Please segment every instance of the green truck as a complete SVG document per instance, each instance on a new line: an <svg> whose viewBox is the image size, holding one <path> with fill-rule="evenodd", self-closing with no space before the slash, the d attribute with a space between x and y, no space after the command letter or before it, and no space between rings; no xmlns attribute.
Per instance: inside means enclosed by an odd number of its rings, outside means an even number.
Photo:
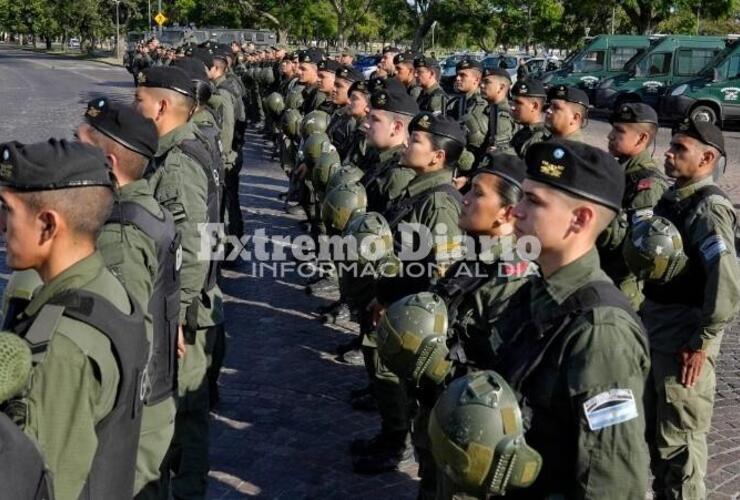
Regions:
<svg viewBox="0 0 740 500"><path fill-rule="evenodd" d="M626 63L650 47L651 41L648 36L618 35L599 35L589 40L585 46L573 56L568 58L560 69L546 73L541 78L542 82L548 87L561 84L581 88L592 98L594 89L600 81L623 72Z"/></svg>
<svg viewBox="0 0 740 500"><path fill-rule="evenodd" d="M674 85L667 89L665 97L661 100L660 113L661 118L672 121L676 121L688 116L713 122L721 126L733 122L740 121L740 41L731 40L725 50L721 52L701 70L695 78Z"/></svg>
<svg viewBox="0 0 740 500"><path fill-rule="evenodd" d="M725 48L726 42L725 38L716 36L670 36L660 36L647 51L628 64L625 72L605 79L599 83L595 90L592 103L595 107L612 109L626 102L644 102L659 110L661 98L666 94L666 89L675 84L682 83L693 78L721 51Z"/></svg>

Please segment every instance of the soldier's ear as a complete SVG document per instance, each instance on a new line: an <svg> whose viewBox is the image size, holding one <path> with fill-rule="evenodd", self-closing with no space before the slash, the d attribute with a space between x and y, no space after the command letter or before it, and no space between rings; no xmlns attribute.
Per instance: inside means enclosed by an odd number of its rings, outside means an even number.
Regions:
<svg viewBox="0 0 740 500"><path fill-rule="evenodd" d="M715 164L718 157L717 151L712 147L706 147L702 154L702 166L711 165L713 168Z"/></svg>

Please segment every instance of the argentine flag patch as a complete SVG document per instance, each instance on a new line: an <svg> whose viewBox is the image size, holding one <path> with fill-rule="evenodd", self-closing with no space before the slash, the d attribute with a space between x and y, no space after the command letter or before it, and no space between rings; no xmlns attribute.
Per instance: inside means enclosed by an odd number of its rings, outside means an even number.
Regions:
<svg viewBox="0 0 740 500"><path fill-rule="evenodd" d="M594 396L583 403L584 411L590 430L595 431L631 420L638 417L637 406L631 389L612 389Z"/></svg>

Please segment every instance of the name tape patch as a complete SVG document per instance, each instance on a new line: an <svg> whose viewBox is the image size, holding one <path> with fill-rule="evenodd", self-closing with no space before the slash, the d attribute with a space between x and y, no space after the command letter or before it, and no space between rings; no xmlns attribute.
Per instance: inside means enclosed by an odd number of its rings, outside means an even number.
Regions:
<svg viewBox="0 0 740 500"><path fill-rule="evenodd" d="M594 431L608 427L631 420L638 417L637 407L631 389L612 389L594 396L583 403L585 416L590 429Z"/></svg>
<svg viewBox="0 0 740 500"><path fill-rule="evenodd" d="M704 259L709 264L722 254L728 252L727 246L721 236L714 234L705 239L700 248L701 253Z"/></svg>

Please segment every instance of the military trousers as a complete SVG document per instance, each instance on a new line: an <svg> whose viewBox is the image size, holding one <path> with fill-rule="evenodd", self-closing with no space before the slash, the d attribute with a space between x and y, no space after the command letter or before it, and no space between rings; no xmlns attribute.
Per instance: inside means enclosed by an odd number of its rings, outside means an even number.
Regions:
<svg viewBox="0 0 740 500"><path fill-rule="evenodd" d="M705 479L708 458L707 437L711 424L716 383L715 366L715 355L707 356L698 380L693 388L684 387L680 382L681 366L677 354L651 351L651 370L645 393L645 401L648 442L651 454L651 467L654 477L653 488L656 499L706 499Z"/></svg>
<svg viewBox="0 0 740 500"><path fill-rule="evenodd" d="M208 363L208 356L206 352L206 341L210 327L197 330L194 343L186 346L186 353L181 362L178 378L179 385L178 392L180 397L178 401L173 441L166 459L172 474L171 486L172 494L175 499L201 499L205 497L207 484L207 476L209 468L208 454L209 438L209 402L207 373Z"/></svg>
<svg viewBox="0 0 740 500"><path fill-rule="evenodd" d="M175 398L171 397L151 406L144 406L142 411L141 430L137 454L134 493L137 494L146 489L150 492L136 498L162 498L158 494L154 493L160 489L161 469L174 434L176 406Z"/></svg>
<svg viewBox="0 0 740 500"><path fill-rule="evenodd" d="M236 236L240 238L243 234L244 229L239 197L240 167L238 163L229 168L225 173L221 212L225 225L225 232L230 235Z"/></svg>
<svg viewBox="0 0 740 500"><path fill-rule="evenodd" d="M223 324L208 329L206 336L206 354L209 360L209 364L206 375L209 387L209 406L211 409L217 404L219 397L218 380L223 363L226 351L226 332Z"/></svg>

